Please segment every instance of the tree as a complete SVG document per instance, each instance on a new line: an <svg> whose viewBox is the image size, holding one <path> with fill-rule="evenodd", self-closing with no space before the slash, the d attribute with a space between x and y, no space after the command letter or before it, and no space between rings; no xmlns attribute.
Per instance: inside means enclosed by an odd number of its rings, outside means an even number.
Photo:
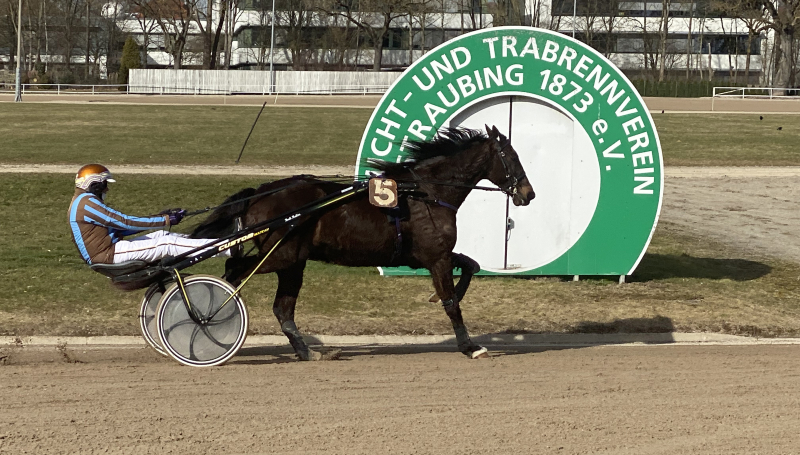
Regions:
<svg viewBox="0 0 800 455"><path fill-rule="evenodd" d="M774 85L778 87L790 88L796 85L796 69L795 54L797 25L800 25L800 0L761 0L756 2L761 4L768 14L769 26L775 33L775 49L776 47Z"/></svg>
<svg viewBox="0 0 800 455"><path fill-rule="evenodd" d="M54 29L56 52L60 53L66 66L67 72L71 72L72 56L75 49L79 48L79 42L81 31L81 26L84 19L85 5L79 0L56 0L54 3L55 10L53 11L52 20L48 25Z"/></svg>
<svg viewBox="0 0 800 455"><path fill-rule="evenodd" d="M493 26L504 26L523 25L524 15L524 4L518 0L495 0L487 5L489 13L493 15ZM595 2L598 0L590 0Z"/></svg>
<svg viewBox="0 0 800 455"><path fill-rule="evenodd" d="M314 15L312 2L307 0L285 0L285 7L282 11L276 12L276 26L280 26L284 38L285 48L289 53L292 66L295 70L302 70L307 69L309 64L314 63L314 57L320 46L320 42L313 26Z"/></svg>
<svg viewBox="0 0 800 455"><path fill-rule="evenodd" d="M551 3L557 0L531 0L529 4L529 12L530 18L529 25L533 27L543 28L553 30L557 30L560 28L562 15L553 13L556 7L556 3Z"/></svg>
<svg viewBox="0 0 800 455"><path fill-rule="evenodd" d="M773 85L778 87L789 88L796 86L797 68L797 29L800 24L800 0L714 0L714 7L744 22L748 28L748 65L745 73L749 76L749 57L753 39L763 31L771 30L774 35Z"/></svg>
<svg viewBox="0 0 800 455"><path fill-rule="evenodd" d="M198 28L203 38L203 69L215 69L218 58L219 43L228 8L228 0L219 1L206 0L206 11L202 16L200 6L194 8L194 17ZM214 22L214 6L218 6L217 21L216 28Z"/></svg>
<svg viewBox="0 0 800 455"><path fill-rule="evenodd" d="M409 8L416 0L331 0L320 9L331 16L344 18L358 28L369 40L374 51L373 70L380 71L382 63L384 41L387 37L391 27L396 20L407 15Z"/></svg>
<svg viewBox="0 0 800 455"><path fill-rule="evenodd" d="M197 16L196 11L198 4L198 0L131 0L137 8L137 13L153 20L158 24L163 36L165 49L173 58L173 65L174 69L181 69L183 62L183 55L194 20Z"/></svg>
<svg viewBox="0 0 800 455"><path fill-rule="evenodd" d="M669 13L671 0L662 0L662 15L661 19L662 21L660 29L659 52L659 74L658 81L663 82L665 77L665 73L667 49L669 26Z"/></svg>
<svg viewBox="0 0 800 455"><path fill-rule="evenodd" d="M118 78L118 82L121 84L128 84L129 80L129 69L136 69L141 67L141 63L139 49L138 45L132 37L128 37L124 44Z"/></svg>

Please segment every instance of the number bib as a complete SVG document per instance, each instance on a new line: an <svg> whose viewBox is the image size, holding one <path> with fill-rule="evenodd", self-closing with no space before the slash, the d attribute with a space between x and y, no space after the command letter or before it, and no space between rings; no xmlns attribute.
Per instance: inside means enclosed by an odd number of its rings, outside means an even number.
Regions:
<svg viewBox="0 0 800 455"><path fill-rule="evenodd" d="M369 199L371 204L378 207L387 208L391 208L396 207L398 202L397 188L397 184L393 179L377 178L373 178L369 180Z"/></svg>

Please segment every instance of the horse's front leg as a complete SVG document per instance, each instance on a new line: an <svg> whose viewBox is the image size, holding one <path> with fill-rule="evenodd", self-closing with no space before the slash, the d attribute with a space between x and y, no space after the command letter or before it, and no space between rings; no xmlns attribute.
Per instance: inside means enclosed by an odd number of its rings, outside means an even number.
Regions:
<svg viewBox="0 0 800 455"><path fill-rule="evenodd" d="M430 270L435 288L442 301L443 308L450 319L454 330L459 350L463 353L471 358L483 358L488 357L487 349L476 344L470 339L466 326L464 324L459 304L459 298L454 287L452 270L453 264L450 257L449 258L438 261Z"/></svg>
<svg viewBox="0 0 800 455"><path fill-rule="evenodd" d="M303 275L305 262L299 262L288 268L276 271L278 278L278 286L273 306L273 312L278 320L282 331L289 341L299 359L304 360L322 360L322 355L318 352L311 350L305 342L294 321L296 302L303 283Z"/></svg>

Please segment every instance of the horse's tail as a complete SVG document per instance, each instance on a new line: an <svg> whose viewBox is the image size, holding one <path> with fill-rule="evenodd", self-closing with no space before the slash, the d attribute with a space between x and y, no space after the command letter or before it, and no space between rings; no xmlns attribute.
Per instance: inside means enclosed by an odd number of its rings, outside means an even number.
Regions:
<svg viewBox="0 0 800 455"><path fill-rule="evenodd" d="M216 209L209 216L206 220L194 229L190 236L192 238L219 238L233 233L234 227L234 220L238 217L243 216L249 207L251 198L256 192L256 188L246 188L229 197Z"/></svg>

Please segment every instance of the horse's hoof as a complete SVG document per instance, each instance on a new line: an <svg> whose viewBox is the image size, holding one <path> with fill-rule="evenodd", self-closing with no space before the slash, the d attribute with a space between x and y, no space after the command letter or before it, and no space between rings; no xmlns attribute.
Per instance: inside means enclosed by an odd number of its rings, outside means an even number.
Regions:
<svg viewBox="0 0 800 455"><path fill-rule="evenodd" d="M311 350L309 350L309 356L308 360L313 361L318 361L323 359L323 354L317 351Z"/></svg>
<svg viewBox="0 0 800 455"><path fill-rule="evenodd" d="M305 361L315 361L338 360L341 354L341 349L335 349L325 350L324 352L320 352L310 349L309 349L307 353L298 353L299 359Z"/></svg>
<svg viewBox="0 0 800 455"><path fill-rule="evenodd" d="M315 361L322 360L322 354L313 350L309 349L305 351L296 351L297 358L302 361Z"/></svg>
<svg viewBox="0 0 800 455"><path fill-rule="evenodd" d="M488 350L484 347L478 347L480 348L474 351L469 354L471 359L478 359L489 358Z"/></svg>
<svg viewBox="0 0 800 455"><path fill-rule="evenodd" d="M428 301L431 303L435 303L439 302L440 299L436 292L433 292L429 297Z"/></svg>

